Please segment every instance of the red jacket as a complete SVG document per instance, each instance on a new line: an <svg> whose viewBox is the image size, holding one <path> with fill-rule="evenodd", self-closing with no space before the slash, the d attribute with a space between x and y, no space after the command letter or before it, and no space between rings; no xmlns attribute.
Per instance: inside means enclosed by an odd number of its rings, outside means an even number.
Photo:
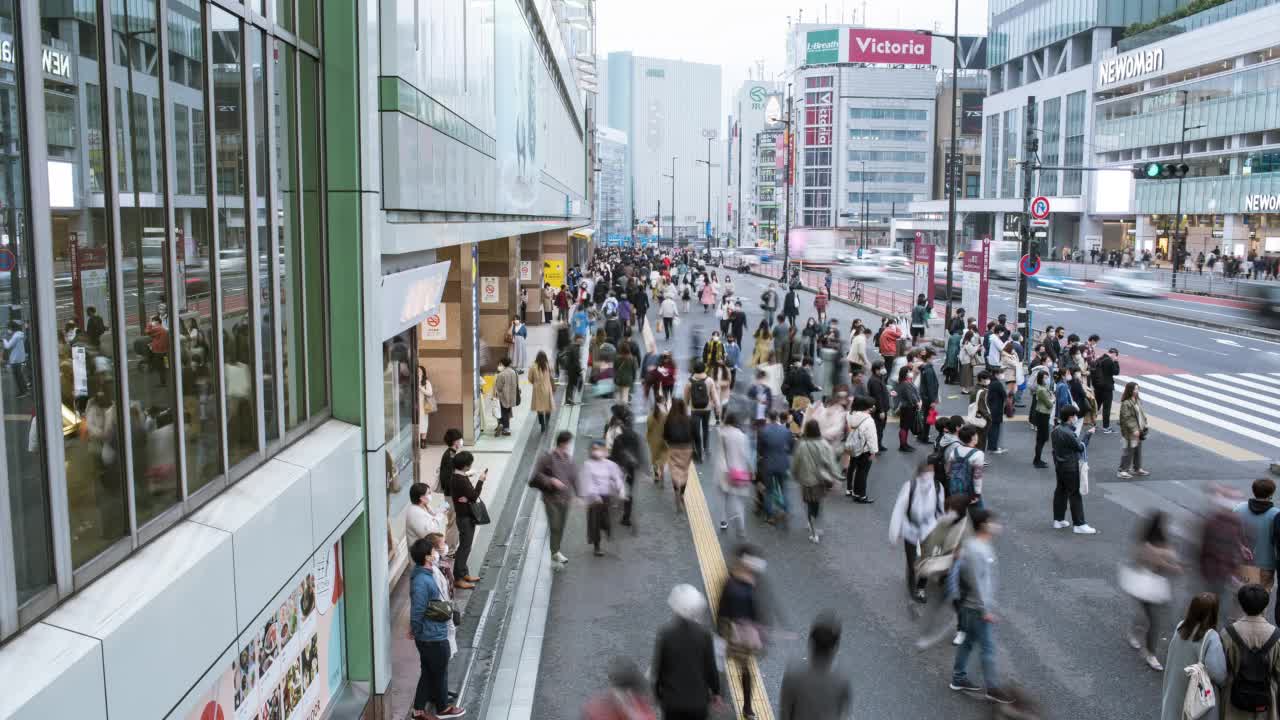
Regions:
<svg viewBox="0 0 1280 720"><path fill-rule="evenodd" d="M879 347L880 355L887 357L892 357L896 355L897 351L897 341L902 336L901 332L896 325L890 325L881 333Z"/></svg>

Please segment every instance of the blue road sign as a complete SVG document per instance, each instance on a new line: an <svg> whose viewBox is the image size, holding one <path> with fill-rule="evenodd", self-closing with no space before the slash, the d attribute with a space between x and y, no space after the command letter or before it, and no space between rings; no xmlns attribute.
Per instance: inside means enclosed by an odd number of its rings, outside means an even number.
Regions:
<svg viewBox="0 0 1280 720"><path fill-rule="evenodd" d="M0 272L9 272L13 270L16 264L16 258L12 250L5 248L0 248Z"/></svg>
<svg viewBox="0 0 1280 720"><path fill-rule="evenodd" d="M1028 254L1021 257L1019 265L1020 271L1023 275L1030 276L1036 275L1041 268L1041 261L1039 257Z"/></svg>

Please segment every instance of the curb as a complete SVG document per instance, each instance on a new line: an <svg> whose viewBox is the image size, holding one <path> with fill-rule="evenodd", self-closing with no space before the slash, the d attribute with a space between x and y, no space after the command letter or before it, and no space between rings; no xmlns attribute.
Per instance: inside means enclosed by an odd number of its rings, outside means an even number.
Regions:
<svg viewBox="0 0 1280 720"><path fill-rule="evenodd" d="M1064 301L1119 313L1144 317L1171 322L1198 328L1214 330L1246 337L1280 343L1280 332L1263 329L1189 318L1170 313L1162 312L1142 311L1058 293L1048 293L1028 288L1028 295L1047 298L1060 298Z"/></svg>

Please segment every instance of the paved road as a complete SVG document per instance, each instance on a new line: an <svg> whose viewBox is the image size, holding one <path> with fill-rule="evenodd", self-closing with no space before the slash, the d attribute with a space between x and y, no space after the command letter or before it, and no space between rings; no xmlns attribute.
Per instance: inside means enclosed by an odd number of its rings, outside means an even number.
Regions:
<svg viewBox="0 0 1280 720"><path fill-rule="evenodd" d="M1030 468L1031 428L1010 420L1005 429L1009 454L995 459L988 472L988 502L1005 517L1007 530L998 543L1001 566L1001 622L997 628L1001 669L1048 706L1046 717L1151 717L1159 701L1160 676L1148 670L1122 640L1134 608L1114 587L1116 565L1127 557L1138 516L1154 506L1174 514L1180 537L1192 536L1205 485L1211 479L1243 487L1263 469L1260 460L1240 461L1161 431L1154 432L1146 450L1153 476L1142 483L1114 478L1120 452L1118 436L1099 436L1091 449L1094 485L1086 501L1088 518L1103 534L1086 539L1050 529L1051 472ZM854 678L858 717L986 717L987 709L946 689L952 656L950 645L919 654L908 646L917 631L905 596L901 549L888 546L887 528L893 495L920 458L894 452L882 456L872 471L873 506L858 506L832 495L824 508L827 532L820 547L807 543L802 530L783 532L750 520L748 534L768 554L770 579L785 614L785 630L760 665L769 696L775 702L786 661L802 656L804 627L822 608L836 611L847 628L840 666ZM623 654L647 664L656 627L666 618L665 595L678 581L699 584L698 561L686 520L673 514L669 497L643 484L638 495L641 521L634 536L623 535L608 558L590 558L580 512L574 515L566 538L571 567L556 578L534 716L553 720L575 718L583 699L602 684L608 659ZM1075 331L1118 335L1133 320L1081 308L1071 312L1047 310L1045 323L1060 318ZM691 327L710 333L710 318L695 311L682 326L674 348L684 352ZM597 400L583 416L580 432L598 434L606 403ZM702 468L710 513L718 517L720 502L713 485L716 458ZM753 300L760 295L762 280L735 275L739 294ZM964 400L953 386L944 386L945 412L963 413ZM832 311L844 328L859 311L840 305ZM1197 368L1216 373L1219 355L1209 355ZM1190 583L1180 582L1175 607L1184 607ZM1190 338L1185 328L1166 330L1168 337ZM752 301L747 309L753 327L760 315ZM720 537L726 556L736 540ZM1168 618L1162 628L1165 638L1174 621Z"/></svg>

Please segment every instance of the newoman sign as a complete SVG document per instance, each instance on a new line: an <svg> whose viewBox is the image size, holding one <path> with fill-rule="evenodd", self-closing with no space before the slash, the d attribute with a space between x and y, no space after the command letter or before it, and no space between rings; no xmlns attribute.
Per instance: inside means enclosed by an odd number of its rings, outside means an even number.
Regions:
<svg viewBox="0 0 1280 720"><path fill-rule="evenodd" d="M847 62L860 63L901 64L927 65L931 63L932 55L932 37L927 35L918 35L911 31L855 28L849 30Z"/></svg>
<svg viewBox="0 0 1280 720"><path fill-rule="evenodd" d="M1163 67L1164 58L1162 48L1153 50L1137 51L1105 60L1098 63L1098 88L1132 80L1141 76L1161 71Z"/></svg>
<svg viewBox="0 0 1280 720"><path fill-rule="evenodd" d="M1253 194L1244 196L1244 211L1254 213L1280 213L1280 195L1274 194Z"/></svg>

